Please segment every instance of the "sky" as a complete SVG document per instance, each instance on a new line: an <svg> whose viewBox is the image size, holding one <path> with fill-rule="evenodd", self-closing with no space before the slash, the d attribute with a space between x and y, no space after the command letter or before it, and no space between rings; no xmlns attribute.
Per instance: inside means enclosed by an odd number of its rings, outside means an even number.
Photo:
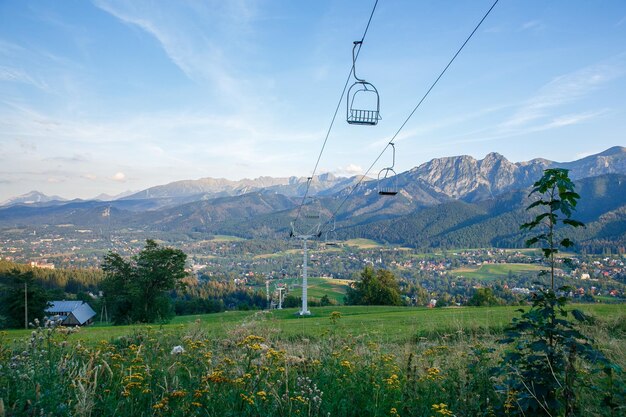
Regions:
<svg viewBox="0 0 626 417"><path fill-rule="evenodd" d="M92 198L102 193L112 195L180 180L210 177L235 180L263 176L311 176L352 64L352 44L362 37L375 0L189 0L185 1L153 0L0 0L0 201L35 190L65 198ZM402 172L437 157L469 155L481 160L488 152L498 152L515 163L539 157L568 162L626 142L626 2L622 0L500 0L478 31L396 138L396 172ZM345 176L365 173L490 6L494 0L379 0L357 62L357 75L375 85L380 95L382 121L376 126L355 126L346 124L344 98L316 171ZM370 171L371 176L391 164L391 154L386 151Z"/></svg>

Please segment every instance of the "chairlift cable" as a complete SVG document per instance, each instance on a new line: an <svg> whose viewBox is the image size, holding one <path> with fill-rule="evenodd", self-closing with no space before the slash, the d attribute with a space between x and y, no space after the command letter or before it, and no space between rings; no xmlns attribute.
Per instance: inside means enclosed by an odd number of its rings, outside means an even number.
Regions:
<svg viewBox="0 0 626 417"><path fill-rule="evenodd" d="M346 196L332 214L329 220L324 225L328 225L331 221L335 219L337 214L346 202L355 191L386 151L393 143L396 138L436 85L479 28L500 0L495 0L495 1L475 27L438 76L399 128L370 166L357 183L353 185L351 189Z"/></svg>
<svg viewBox="0 0 626 417"><path fill-rule="evenodd" d="M293 223L297 222L300 216L301 210L305 202L309 192L311 183L316 173L321 159L338 113L342 103L351 78L355 68L356 60L357 60L363 43L368 31L379 0L375 0L375 1L362 37L360 41L360 45L355 55L347 78L332 118L320 151L318 156L311 176L311 180L307 182L306 188L297 212L296 217Z"/></svg>

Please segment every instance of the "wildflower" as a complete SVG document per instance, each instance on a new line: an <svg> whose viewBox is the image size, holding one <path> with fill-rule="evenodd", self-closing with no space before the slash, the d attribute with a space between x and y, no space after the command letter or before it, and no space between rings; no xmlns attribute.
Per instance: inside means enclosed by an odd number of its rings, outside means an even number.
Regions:
<svg viewBox="0 0 626 417"><path fill-rule="evenodd" d="M442 379L444 378L440 375L440 371L439 369L435 367L430 367L432 368L427 368L427 374L424 379L427 379L431 381L437 381Z"/></svg>
<svg viewBox="0 0 626 417"><path fill-rule="evenodd" d="M186 391L182 390L176 390L171 393L171 397L176 398L181 398L187 395Z"/></svg>
<svg viewBox="0 0 626 417"><path fill-rule="evenodd" d="M240 396L243 401L248 403L250 405L254 405L254 395L249 396L243 393L241 393Z"/></svg>
<svg viewBox="0 0 626 417"><path fill-rule="evenodd" d="M157 410L162 409L166 409L169 401L167 397L164 397L162 400L152 406L153 409Z"/></svg>
<svg viewBox="0 0 626 417"><path fill-rule="evenodd" d="M442 416L454 416L453 412L446 407L448 406L444 403L439 403L441 404L433 404L431 408L436 413Z"/></svg>
<svg viewBox="0 0 626 417"><path fill-rule="evenodd" d="M394 360L395 356L392 354L383 354L381 357L383 362L386 363L388 363Z"/></svg>
<svg viewBox="0 0 626 417"><path fill-rule="evenodd" d="M504 405L505 410L508 412L514 408L515 408L515 404L517 399L516 396L517 396L517 392L513 390L507 390L507 397L505 402Z"/></svg>
<svg viewBox="0 0 626 417"><path fill-rule="evenodd" d="M206 382L210 381L211 382L218 383L227 382L228 380L229 379L224 376L224 372L221 370L217 370L212 372L203 378L203 381Z"/></svg>
<svg viewBox="0 0 626 417"><path fill-rule="evenodd" d="M264 401L267 401L267 393L264 391L260 391L255 394Z"/></svg>
<svg viewBox="0 0 626 417"><path fill-rule="evenodd" d="M254 335L250 335L245 337L242 341L237 344L240 346L245 346L254 350L259 350L263 347L261 347L261 343L265 342L265 339L262 337Z"/></svg>
<svg viewBox="0 0 626 417"><path fill-rule="evenodd" d="M394 374L392 374L389 378L385 378L384 380L390 389L399 389L400 387L400 381L398 375Z"/></svg>
<svg viewBox="0 0 626 417"><path fill-rule="evenodd" d="M399 415L396 408L394 407L393 406L390 410L390 416L399 416Z"/></svg>
<svg viewBox="0 0 626 417"><path fill-rule="evenodd" d="M333 325L336 325L338 320L341 318L341 312L336 311L332 311L330 315L330 320Z"/></svg>
<svg viewBox="0 0 626 417"><path fill-rule="evenodd" d="M279 351L276 350L272 348L268 348L270 349L267 349L266 356L267 359L276 359L278 360L284 358L285 354L285 352L281 350Z"/></svg>
<svg viewBox="0 0 626 417"><path fill-rule="evenodd" d="M292 397L289 398L293 401L299 402L303 404L307 404L309 400L300 395L296 395L298 396Z"/></svg>
<svg viewBox="0 0 626 417"><path fill-rule="evenodd" d="M340 364L340 365L348 370L352 370L352 364L347 360L342 360Z"/></svg>
<svg viewBox="0 0 626 417"><path fill-rule="evenodd" d="M185 350L182 345L177 345L172 348L171 355L179 355L185 352Z"/></svg>

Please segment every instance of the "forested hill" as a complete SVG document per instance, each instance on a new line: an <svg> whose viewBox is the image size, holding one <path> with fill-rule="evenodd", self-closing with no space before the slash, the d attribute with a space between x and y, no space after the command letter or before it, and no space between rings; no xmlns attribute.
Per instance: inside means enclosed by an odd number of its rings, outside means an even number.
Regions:
<svg viewBox="0 0 626 417"><path fill-rule="evenodd" d="M0 259L0 285L9 283L14 275L22 275L28 273L32 273L32 279L41 284L44 288L51 289L61 289L68 293L74 293L90 291L95 291L103 278L103 272L99 269L94 268L90 269L45 269L17 263Z"/></svg>
<svg viewBox="0 0 626 417"><path fill-rule="evenodd" d="M419 247L443 247L447 248L492 246L499 247L521 247L527 237L519 231L519 225L530 219L531 215L524 209L529 203L527 189L508 193L494 199L473 203L455 201L417 210L409 214L373 223L344 228L341 233L345 236L357 235L383 242L396 243ZM613 174L579 180L576 187L582 198L573 217L586 223L586 228L569 232L583 249L597 250L600 245L626 246L626 176Z"/></svg>

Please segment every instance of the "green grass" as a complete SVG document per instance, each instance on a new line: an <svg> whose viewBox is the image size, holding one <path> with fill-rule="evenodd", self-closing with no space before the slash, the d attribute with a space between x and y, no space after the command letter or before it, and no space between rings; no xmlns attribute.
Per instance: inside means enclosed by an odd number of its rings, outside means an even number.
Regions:
<svg viewBox="0 0 626 417"><path fill-rule="evenodd" d="M343 304L343 299L350 281L348 280L341 280L329 278L308 278L308 293L309 297L319 299L326 295L332 300L334 300L339 304ZM301 279L297 279L291 283L300 286L294 286L296 287L289 293L297 297L302 297Z"/></svg>
<svg viewBox="0 0 626 417"><path fill-rule="evenodd" d="M419 341L421 337L432 338L453 338L461 334L485 334L500 333L513 317L519 316L518 306L441 308L370 306L332 306L310 308L312 315L304 318L297 315L298 308L268 311L231 311L213 314L184 316L175 317L170 323L165 324L117 326L98 324L84 328L74 337L83 340L89 345L104 340L110 340L149 328L161 330L169 334L176 334L197 323L207 333L216 337L221 337L236 327L248 323L253 323L262 332L275 335L277 339L287 340L308 339L322 339L330 332L346 337L364 337L382 343L402 343ZM582 304L575 307L603 320L626 320L626 315L623 305L595 304ZM9 339L22 339L30 334L31 330L10 330L7 335ZM332 311L341 312L341 317L336 325L332 324L329 318Z"/></svg>
<svg viewBox="0 0 626 417"><path fill-rule="evenodd" d="M228 235L214 235L212 241L215 242L230 242L245 241L246 239L234 236Z"/></svg>
<svg viewBox="0 0 626 417"><path fill-rule="evenodd" d="M527 264L508 263L504 264L484 264L477 268L461 268L451 271L454 275L483 280L491 280L508 277L509 271L514 274L525 273L533 273L546 269L545 267L532 264Z"/></svg>
<svg viewBox="0 0 626 417"><path fill-rule="evenodd" d="M354 246L359 248L360 249L368 249L381 247L382 245L372 240L368 239L359 238L357 239L351 239L344 242L345 246Z"/></svg>

